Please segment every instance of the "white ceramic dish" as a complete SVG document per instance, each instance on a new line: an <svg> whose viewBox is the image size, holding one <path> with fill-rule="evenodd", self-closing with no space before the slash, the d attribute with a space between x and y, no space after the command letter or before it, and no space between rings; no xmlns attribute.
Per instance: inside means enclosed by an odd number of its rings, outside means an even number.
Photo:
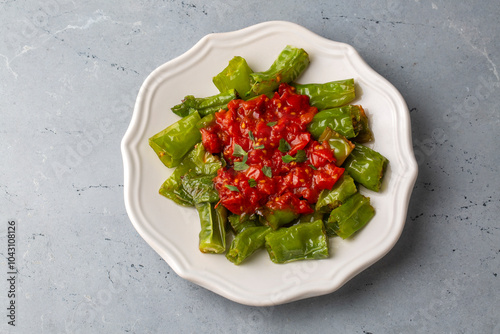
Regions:
<svg viewBox="0 0 500 334"><path fill-rule="evenodd" d="M351 46L325 39L293 23L276 21L258 24L238 31L207 35L183 55L164 64L151 73L140 89L132 119L121 145L124 163L124 194L127 213L138 232L178 275L229 299L244 304L260 306L274 305L333 292L357 274L384 256L396 243L404 227L408 203L417 174L417 167L412 148L409 112L405 102L397 90L387 81L368 66ZM235 266L222 255L201 254L198 249L199 220L195 209L182 207L158 194L159 186L173 172L163 165L148 144L148 138L179 119L169 110L186 95L209 96L218 93L210 79L224 68L232 57L238 55L244 57L255 71L266 70L286 45L304 48L310 54L311 64L298 81L302 83L324 82L349 78L354 78L362 95L354 102L363 106L368 114L376 140L370 146L387 157L390 161L381 192L377 193L362 188L361 192L370 197L377 214L366 227L349 240L331 238L331 257L325 260L296 262L283 265L272 264L264 250L240 266Z"/></svg>

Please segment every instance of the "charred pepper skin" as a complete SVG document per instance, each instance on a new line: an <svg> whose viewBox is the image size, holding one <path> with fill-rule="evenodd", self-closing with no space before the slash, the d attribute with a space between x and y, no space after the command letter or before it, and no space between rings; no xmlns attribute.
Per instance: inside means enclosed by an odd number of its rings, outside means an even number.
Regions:
<svg viewBox="0 0 500 334"><path fill-rule="evenodd" d="M359 108L353 109L354 118L356 121L356 128L357 136L352 140L358 143L365 143L370 141L374 139L374 137L369 124L368 118L363 108L360 105Z"/></svg>

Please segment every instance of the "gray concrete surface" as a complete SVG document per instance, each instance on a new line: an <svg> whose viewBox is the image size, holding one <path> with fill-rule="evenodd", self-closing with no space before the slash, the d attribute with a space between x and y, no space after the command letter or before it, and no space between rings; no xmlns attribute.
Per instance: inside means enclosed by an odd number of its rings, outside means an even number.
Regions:
<svg viewBox="0 0 500 334"><path fill-rule="evenodd" d="M311 1L132 1L0 0L0 159L0 255L0 333L375 333L500 333L500 289L499 168L498 139L500 99L500 7L496 0L476 1ZM259 308L238 305L178 277L135 231L126 214L123 199L123 172L119 143L129 123L136 94L147 75L159 65L183 53L207 33L231 31L266 20L285 20L297 23L322 36L353 45L368 64L394 84L406 99L411 113L414 147L420 170L411 200L404 233L392 252L334 293L277 307ZM9 326L8 240L7 231L9 219L16 219L16 264L18 268L16 291L16 327Z"/></svg>

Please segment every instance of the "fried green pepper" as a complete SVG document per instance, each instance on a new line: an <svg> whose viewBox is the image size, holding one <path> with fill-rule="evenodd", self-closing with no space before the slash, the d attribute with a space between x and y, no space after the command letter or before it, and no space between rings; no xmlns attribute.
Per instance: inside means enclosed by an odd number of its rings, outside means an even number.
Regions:
<svg viewBox="0 0 500 334"><path fill-rule="evenodd" d="M300 216L291 209L286 209L274 210L266 207L263 211L263 215L259 216L261 224L269 226L276 230L280 227L289 223L290 223Z"/></svg>
<svg viewBox="0 0 500 334"><path fill-rule="evenodd" d="M169 167L174 167L178 166L184 157L195 145L197 143L201 141L201 135L199 130L196 126L197 122L200 121L200 115L196 112L195 112L181 119L160 132L149 138L149 145L151 146L165 166Z"/></svg>
<svg viewBox="0 0 500 334"><path fill-rule="evenodd" d="M334 185L331 189L326 189L322 190L319 196L318 200L316 204L316 211L325 213L329 213L335 208L342 204L345 200L357 192L357 189L353 179L345 172L342 176Z"/></svg>
<svg viewBox="0 0 500 334"><path fill-rule="evenodd" d="M215 116L213 113L205 116L199 121L197 122L196 127L199 129L205 128L214 124L215 124L216 118L215 120Z"/></svg>
<svg viewBox="0 0 500 334"><path fill-rule="evenodd" d="M346 80L334 81L321 84L292 84L292 86L296 88L296 93L309 96L310 100L310 105L322 110L330 108L339 107L348 103L354 100L356 96L355 91L354 79L348 79Z"/></svg>
<svg viewBox="0 0 500 334"><path fill-rule="evenodd" d="M241 96L247 93L251 89L250 80L250 75L253 71L248 65L245 59L239 56L237 56L230 60L228 66L220 73L213 78L213 82L220 92L225 92L230 90L235 89L237 93Z"/></svg>
<svg viewBox="0 0 500 334"><path fill-rule="evenodd" d="M186 192L182 186L182 177L188 173L195 166L194 163L190 157L192 154L192 150L183 160L170 176L162 185L159 190L160 194L172 200L178 204L186 206L194 206L193 198Z"/></svg>
<svg viewBox="0 0 500 334"><path fill-rule="evenodd" d="M286 46L268 70L263 72L255 72L250 74L250 81L251 87L250 91L245 94L246 99L276 90L281 83L289 83L295 80L306 69L309 64L309 57L306 51L302 49L289 46Z"/></svg>
<svg viewBox="0 0 500 334"><path fill-rule="evenodd" d="M215 207L214 203L202 202L195 205L199 215L201 228L199 235L199 248L202 253L223 253L226 249L226 232L225 227L227 220L227 210L221 205Z"/></svg>
<svg viewBox="0 0 500 334"><path fill-rule="evenodd" d="M349 105L341 107L328 109L319 112L314 116L312 121L308 126L308 130L316 140L320 137L327 126L349 139L357 136L359 132L357 125L357 114L354 110L358 110L362 107L353 105Z"/></svg>
<svg viewBox="0 0 500 334"><path fill-rule="evenodd" d="M358 193L356 193L347 199L343 204L332 211L326 224L327 233L331 232L336 234L345 239L349 237L364 226L371 220L375 213L374 209L370 204L370 199Z"/></svg>
<svg viewBox="0 0 500 334"><path fill-rule="evenodd" d="M199 203L204 202L215 203L219 201L219 195L217 191L214 186L213 179L217 174L200 175L195 173L196 172L191 171L183 177L182 182L182 186L185 191L190 195L194 203Z"/></svg>
<svg viewBox="0 0 500 334"><path fill-rule="evenodd" d="M204 98L197 98L192 95L185 96L181 103L171 108L172 112L179 116L184 117L190 114L194 111L197 111L201 116L205 116L209 114L214 113L222 109L226 109L228 103L232 100L237 98L238 96L235 90L233 89L220 93L216 95Z"/></svg>
<svg viewBox="0 0 500 334"><path fill-rule="evenodd" d="M352 110L353 113L356 120L355 124L356 126L356 131L358 134L352 139L356 142L361 143L370 142L373 138L373 134L369 126L368 118L365 113L363 108L361 106Z"/></svg>
<svg viewBox="0 0 500 334"><path fill-rule="evenodd" d="M228 219L230 224L233 230L236 235L240 233L246 229L250 227L261 226L255 214L252 215L244 214L239 215L233 214L228 217Z"/></svg>
<svg viewBox="0 0 500 334"><path fill-rule="evenodd" d="M325 213L315 210L313 213L300 215L298 219L293 223L295 224L299 224L304 223L313 222L317 220L323 220L324 214Z"/></svg>
<svg viewBox="0 0 500 334"><path fill-rule="evenodd" d="M299 260L314 259L323 259L329 257L328 240L322 220L318 220L310 223L303 223L286 228L282 228L278 230L269 233L265 236L266 242L266 248L273 263L286 263Z"/></svg>
<svg viewBox="0 0 500 334"><path fill-rule="evenodd" d="M222 167L222 162L219 156L212 154L205 149L202 143L199 143L190 154L190 158L194 165L194 171L199 175L209 175L217 173L218 169Z"/></svg>
<svg viewBox="0 0 500 334"><path fill-rule="evenodd" d="M343 165L345 169L354 180L369 189L378 192L380 189L383 177L389 160L379 153L359 143L354 149L346 160Z"/></svg>
<svg viewBox="0 0 500 334"><path fill-rule="evenodd" d="M333 149L333 154L336 160L335 163L337 166L341 166L347 157L351 153L355 146L344 136L333 130L329 127L326 127L322 134L318 140L321 143L326 140L331 148Z"/></svg>
<svg viewBox="0 0 500 334"><path fill-rule="evenodd" d="M194 175L215 175L217 171L222 165L222 163L218 157L213 155L206 151L200 142L196 147L189 152L177 167L169 178L164 182L160 188L159 193L168 198L181 205L188 206L194 206L195 202L192 196L184 187L183 183L185 176L189 173L194 173ZM193 191L193 188L189 188Z"/></svg>
<svg viewBox="0 0 500 334"><path fill-rule="evenodd" d="M272 231L272 228L265 226L256 226L252 227L249 227L240 233L235 236L226 255L227 259L237 265L241 264L244 260L254 253L259 249L264 247L265 243L265 237L268 233Z"/></svg>

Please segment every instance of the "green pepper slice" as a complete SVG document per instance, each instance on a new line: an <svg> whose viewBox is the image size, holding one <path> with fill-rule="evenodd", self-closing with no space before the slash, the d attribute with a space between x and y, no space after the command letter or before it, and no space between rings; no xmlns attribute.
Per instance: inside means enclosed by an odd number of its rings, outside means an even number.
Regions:
<svg viewBox="0 0 500 334"><path fill-rule="evenodd" d="M250 81L251 87L250 91L245 94L246 99L255 96L271 92L277 89L281 83L289 83L295 80L306 69L309 64L309 57L306 51L300 48L295 48L290 46L286 46L268 70L263 72L255 72L250 74Z"/></svg>
<svg viewBox="0 0 500 334"><path fill-rule="evenodd" d="M370 128L368 118L365 113L363 108L361 106L357 106L360 108L355 108L352 110L354 117L356 120L355 125L356 123L356 128L357 136L352 140L359 143L365 143L371 141L373 138L373 134Z"/></svg>
<svg viewBox="0 0 500 334"><path fill-rule="evenodd" d="M194 165L194 170L197 174L204 175L209 175L217 173L218 169L222 167L222 162L220 158L216 155L212 155L211 153L206 151L202 143L199 143L191 153L190 158Z"/></svg>
<svg viewBox="0 0 500 334"><path fill-rule="evenodd" d="M200 121L200 115L196 112L195 112L181 119L160 132L149 138L149 144L156 153L165 166L169 167L175 167L179 165L183 158L195 145L197 143L201 141L201 135L199 130L196 126L197 122Z"/></svg>
<svg viewBox="0 0 500 334"><path fill-rule="evenodd" d="M324 216L324 213L316 210L312 213L308 214L304 214L300 215L298 219L293 223L294 225L297 224L313 222L317 220L323 220ZM338 182L341 180L337 181Z"/></svg>
<svg viewBox="0 0 500 334"><path fill-rule="evenodd" d="M342 176L334 185L331 189L326 189L322 190L319 196L318 200L316 204L316 211L325 213L329 213L335 208L341 205L346 199L350 197L358 191L355 184L353 178L349 176L345 171Z"/></svg>
<svg viewBox="0 0 500 334"><path fill-rule="evenodd" d="M181 103L171 108L172 112L179 116L184 117L190 114L195 110L202 116L217 112L221 109L226 109L228 103L232 100L236 99L238 96L235 90L232 89L213 96L202 98L197 98L192 95L185 96Z"/></svg>
<svg viewBox="0 0 500 334"><path fill-rule="evenodd" d="M333 150L333 154L336 160L335 162L336 166L340 167L352 151L354 149L355 145L342 135L328 127L326 127L322 134L319 138L318 141L322 143L325 139Z"/></svg>
<svg viewBox="0 0 500 334"><path fill-rule="evenodd" d="M263 215L259 216L261 224L269 226L275 230L282 226L292 222L300 216L290 209L281 209L275 210L265 207L263 211Z"/></svg>
<svg viewBox="0 0 500 334"><path fill-rule="evenodd" d="M351 102L356 98L354 79L334 81L321 84L317 84L313 83L309 84L292 84L296 89L296 93L309 96L310 100L310 105L322 110L341 106Z"/></svg>
<svg viewBox="0 0 500 334"><path fill-rule="evenodd" d="M204 202L215 203L219 201L219 195L217 191L214 186L213 179L217 174L199 175L194 172L190 172L184 176L182 180L182 186L185 191L190 195L194 203L199 203Z"/></svg>
<svg viewBox="0 0 500 334"><path fill-rule="evenodd" d="M241 264L243 261L253 254L259 249L263 248L265 244L265 236L273 230L269 227L265 226L255 226L253 227L249 227L240 233L236 235L232 242L228 251L226 254L226 258L233 263L237 265Z"/></svg>
<svg viewBox="0 0 500 334"><path fill-rule="evenodd" d="M239 56L235 56L234 58L230 60L228 66L220 73L213 78L213 82L220 92L225 92L230 90L234 88L241 97L251 89L250 80L250 75L253 71L248 65L245 59Z"/></svg>
<svg viewBox="0 0 500 334"><path fill-rule="evenodd" d="M346 160L343 166L353 179L364 186L368 189L378 192L380 189L383 177L387 167L388 159L383 156L379 153L359 143L354 149Z"/></svg>
<svg viewBox="0 0 500 334"><path fill-rule="evenodd" d="M250 227L260 226L262 225L258 222L258 218L254 215L243 214L241 215L231 214L228 218L230 224L233 230L236 235L240 233L246 229Z"/></svg>
<svg viewBox="0 0 500 334"><path fill-rule="evenodd" d="M199 248L202 253L223 253L226 249L226 232L225 227L227 220L227 210L221 205L215 207L214 203L203 202L201 203L196 203L195 205L199 215L201 228L199 235Z"/></svg>
<svg viewBox="0 0 500 334"><path fill-rule="evenodd" d="M182 186L182 177L195 167L194 163L191 158L192 150L182 161L175 169L171 175L162 185L159 190L160 194L172 200L178 204L185 206L195 206L192 197L186 192Z"/></svg>
<svg viewBox="0 0 500 334"><path fill-rule="evenodd" d="M328 240L323 223L320 219L314 222L298 224L287 228L282 228L276 231L271 232L265 236L266 242L266 248L273 263L286 263L294 261L310 259L323 259L329 257Z"/></svg>
<svg viewBox="0 0 500 334"><path fill-rule="evenodd" d="M357 114L354 110L359 110L361 106L349 105L347 106L323 110L317 113L311 122L308 126L308 131L312 134L315 139L318 139L324 131L327 126L349 139L357 136L359 130L357 127Z"/></svg>
<svg viewBox="0 0 500 334"><path fill-rule="evenodd" d="M199 121L197 122L196 127L199 129L205 128L215 124L216 118L215 120L215 116L213 113L205 116Z"/></svg>
<svg viewBox="0 0 500 334"><path fill-rule="evenodd" d="M193 175L215 175L217 171L222 165L222 163L218 157L213 155L206 151L200 142L195 148L190 151L176 168L172 174L162 185L159 190L160 194L168 198L181 205L188 206L194 206L195 202L191 194L184 189L183 180L188 173L193 173ZM192 192L195 189L190 188Z"/></svg>
<svg viewBox="0 0 500 334"><path fill-rule="evenodd" d="M371 220L375 213L374 209L370 204L370 199L358 193L357 193L350 197L340 206L332 211L326 225L326 230L339 235L342 239L346 239L366 225Z"/></svg>

